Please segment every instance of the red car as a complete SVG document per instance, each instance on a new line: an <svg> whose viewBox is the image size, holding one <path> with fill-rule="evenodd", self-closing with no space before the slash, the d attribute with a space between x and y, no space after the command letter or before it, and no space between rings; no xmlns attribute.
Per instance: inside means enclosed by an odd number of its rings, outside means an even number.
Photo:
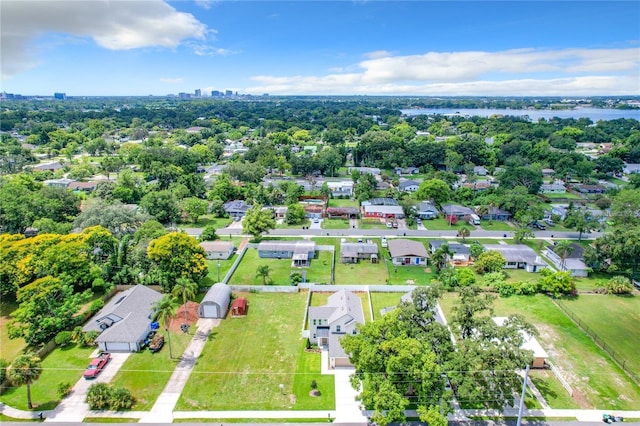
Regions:
<svg viewBox="0 0 640 426"><path fill-rule="evenodd" d="M98 358L93 359L87 368L84 373L84 379L92 379L97 377L107 364L111 358L111 353L103 353L97 357Z"/></svg>

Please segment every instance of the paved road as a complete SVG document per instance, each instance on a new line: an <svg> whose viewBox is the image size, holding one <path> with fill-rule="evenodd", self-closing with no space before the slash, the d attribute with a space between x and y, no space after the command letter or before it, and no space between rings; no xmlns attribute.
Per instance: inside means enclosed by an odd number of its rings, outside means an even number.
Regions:
<svg viewBox="0 0 640 426"><path fill-rule="evenodd" d="M388 236L400 236L434 238L453 238L457 237L457 231L453 230L445 230L375 229L343 229L339 230L333 229L303 229L276 229L272 230L267 234L270 236L326 236L331 237L354 236L370 236L375 237ZM559 231L547 230L534 232L536 239L547 239L551 238L570 239L579 239L579 233L572 231ZM468 238L469 239L513 238L514 231L497 231L473 230ZM222 228L217 231L217 235L242 235L242 231L241 227L234 227L232 228ZM184 228L186 233L193 236L199 236L202 232L202 228ZM583 234L582 239L596 239L604 234L601 232L595 232L588 234Z"/></svg>

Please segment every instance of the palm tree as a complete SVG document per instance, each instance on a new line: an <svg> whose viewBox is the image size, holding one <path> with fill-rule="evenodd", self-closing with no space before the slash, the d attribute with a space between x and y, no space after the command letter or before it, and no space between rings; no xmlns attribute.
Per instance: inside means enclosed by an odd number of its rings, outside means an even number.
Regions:
<svg viewBox="0 0 640 426"><path fill-rule="evenodd" d="M562 240L555 243L553 251L560 257L561 261L561 269L564 271L566 268L566 258L572 253L574 249L573 244L570 240Z"/></svg>
<svg viewBox="0 0 640 426"><path fill-rule="evenodd" d="M438 272L445 268L450 257L453 253L449 250L449 245L445 243L435 250L431 257L432 262L435 266Z"/></svg>
<svg viewBox="0 0 640 426"><path fill-rule="evenodd" d="M171 320L175 315L175 312L178 306L176 299L167 294L166 294L155 303L153 307L155 314L156 318L160 324L166 330L170 358L173 358L171 344L170 339L169 324Z"/></svg>
<svg viewBox="0 0 640 426"><path fill-rule="evenodd" d="M464 227L463 227L458 230L457 236L461 238L463 243L465 242L466 237L470 236L470 231L468 228Z"/></svg>
<svg viewBox="0 0 640 426"><path fill-rule="evenodd" d="M187 307L186 305L188 300L195 298L196 294L198 290L198 285L193 281L187 278L178 278L172 290L172 295L176 297L181 297L184 305L184 309L185 323L189 322L188 321L187 316Z"/></svg>
<svg viewBox="0 0 640 426"><path fill-rule="evenodd" d="M262 265L257 268L256 278L257 277L261 277L263 281L263 285L267 285L267 281L269 277L271 271L268 265Z"/></svg>
<svg viewBox="0 0 640 426"><path fill-rule="evenodd" d="M42 371L41 362L40 358L33 353L27 353L17 357L7 369L7 376L12 384L16 386L26 385L27 391L28 408L31 409L33 408L31 397L30 387L33 382L38 379Z"/></svg>

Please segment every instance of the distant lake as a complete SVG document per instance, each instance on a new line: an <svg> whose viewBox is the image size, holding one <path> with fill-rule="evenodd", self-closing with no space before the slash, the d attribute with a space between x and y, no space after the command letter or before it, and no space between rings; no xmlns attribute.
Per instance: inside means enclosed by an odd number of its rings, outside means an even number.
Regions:
<svg viewBox="0 0 640 426"><path fill-rule="evenodd" d="M590 118L594 123L601 120L611 120L623 118L640 120L640 110L625 110L597 108L580 108L564 110L544 110L490 109L471 109L439 108L426 108L424 109L405 109L401 110L402 114L410 116L423 115L446 115L475 116L488 117L494 115L516 116L520 117L527 116L530 121L537 121L541 118L549 119L556 117L564 119L567 118Z"/></svg>

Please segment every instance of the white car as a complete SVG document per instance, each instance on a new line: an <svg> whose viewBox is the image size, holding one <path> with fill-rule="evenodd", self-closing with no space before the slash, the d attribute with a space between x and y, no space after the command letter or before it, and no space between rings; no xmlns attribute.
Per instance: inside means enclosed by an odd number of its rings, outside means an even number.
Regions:
<svg viewBox="0 0 640 426"><path fill-rule="evenodd" d="M381 246L384 248L388 247L388 243L387 242L386 237L382 237L381 242Z"/></svg>

